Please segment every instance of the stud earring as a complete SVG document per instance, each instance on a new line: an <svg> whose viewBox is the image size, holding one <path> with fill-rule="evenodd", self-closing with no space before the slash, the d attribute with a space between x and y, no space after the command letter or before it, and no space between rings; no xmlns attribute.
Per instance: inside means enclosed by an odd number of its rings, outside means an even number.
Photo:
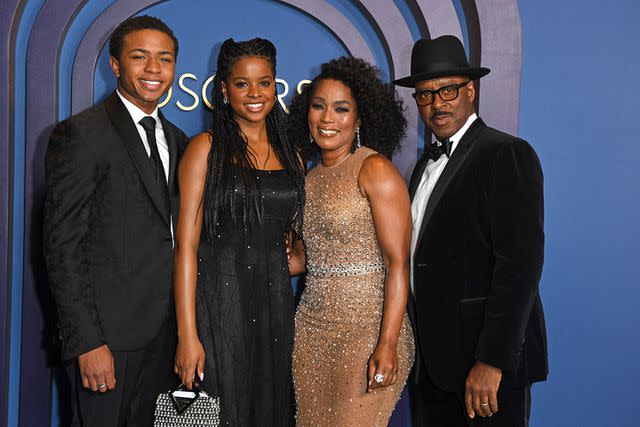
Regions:
<svg viewBox="0 0 640 427"><path fill-rule="evenodd" d="M309 140L310 144L313 144L315 141L314 142L313 138L311 134L309 134Z"/></svg>
<svg viewBox="0 0 640 427"><path fill-rule="evenodd" d="M360 148L361 146L360 135L359 128L360 127L356 128L356 148Z"/></svg>

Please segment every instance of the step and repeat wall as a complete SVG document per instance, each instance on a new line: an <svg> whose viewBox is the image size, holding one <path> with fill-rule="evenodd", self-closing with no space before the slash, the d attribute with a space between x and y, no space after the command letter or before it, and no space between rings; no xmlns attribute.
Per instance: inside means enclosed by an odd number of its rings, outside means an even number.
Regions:
<svg viewBox="0 0 640 427"><path fill-rule="evenodd" d="M173 29L180 43L174 86L162 102L163 113L191 137L210 125L209 98L215 62L222 41L231 36L238 41L260 36L272 40L278 49L278 97L285 109L295 92L318 72L321 63L344 54L361 57L378 66L387 81L410 73L410 52L415 39L453 33L464 40L473 63L493 68L492 74L481 83L480 111L487 121L510 132L517 132L520 71L520 19L516 0L453 1L447 0L410 1L350 0L174 0L160 1L138 0L4 0L0 17L3 55L1 93L8 94L2 105L2 140L12 142L2 147L1 163L2 183L2 250L5 300L0 305L7 326L0 332L4 367L0 372L2 388L2 415L9 425L39 426L64 424L68 404L54 343L55 319L41 254L41 216L44 192L43 161L48 136L55 123L94 105L113 91L117 83L108 65L108 37L117 24L132 15L147 14L161 18ZM424 142L425 132L408 89L398 89L405 101L409 127L406 140L393 161L407 179ZM394 416L393 425L409 425L408 404L405 396Z"/></svg>
<svg viewBox="0 0 640 427"><path fill-rule="evenodd" d="M636 244L612 246L613 254L587 253L589 245L607 246L609 236L598 234L596 243L588 239L593 224L582 222L591 205L606 221L609 233L621 234L626 226L626 242L640 234L630 213L639 211L638 196L631 195L614 206L630 216L612 217L597 201L589 203L579 178L599 171L611 186L607 197L621 196L619 177L638 182L638 172L623 174L627 159L639 156L638 147L618 154L619 164L605 163L605 171L584 167L595 159L587 154L597 147L595 136L583 136L593 120L564 114L564 104L577 111L591 105L583 91L609 95L614 107L604 109L612 122L622 113L616 104L624 95L607 84L632 84L636 76L629 71L640 64L634 56L622 80L590 80L579 67L587 57L593 67L617 63L613 57L593 55L591 48L611 49L612 43L596 42L584 46L578 34L598 27L601 19L615 19L621 26L607 25L602 35L630 27L633 14L601 14L593 2L528 2L511 0L2 0L0 15L0 263L0 317L4 322L0 332L0 426L63 426L68 406L54 343L55 321L41 254L41 219L44 191L43 161L49 133L56 123L103 100L117 84L108 65L107 41L116 24L133 15L148 14L162 18L174 31L180 43L174 86L162 103L163 113L191 137L210 126L209 98L219 46L228 36L240 41L258 36L272 40L278 49L278 99L286 108L296 91L317 73L322 62L343 55L359 56L378 66L386 81L410 74L410 53L414 40L453 34L463 39L472 63L493 69L480 83L479 113L489 125L528 138L540 155L547 180L547 259L541 287L549 322L552 376L548 383L534 387L533 425L632 425L619 421L603 424L599 418L564 416L586 402L572 396L572 383L584 389L596 386L572 369L596 358L570 350L589 341L575 317L589 311L570 302L578 289L595 288L599 283L618 284L618 318L585 330L609 337L608 348L622 335L603 331L639 320L628 308L637 294L624 299L622 288L637 282L631 268L620 268L620 275L605 275L609 266L598 268L597 261L628 266ZM409 130L394 163L407 179L428 135L421 123L409 89L397 88L405 101ZM591 395L586 406L593 409L605 399L610 417L618 410L631 415L632 405L615 405L615 395ZM406 395L392 418L393 426L411 426ZM586 306L617 312L599 303L606 300L605 293L588 293ZM609 355L600 359L610 367L629 366L627 359ZM619 370L615 377L595 376L610 388L624 375ZM586 145L580 162L559 164ZM579 7L593 26L582 24L574 16ZM640 354L636 343L624 352L637 360ZM625 128L618 148L636 134ZM582 264L592 267L591 273L573 276ZM580 45L580 57L569 61L573 45ZM640 8L624 1L626 10L640 13ZM560 215L578 206L584 214ZM521 76L530 78L523 86L521 101ZM579 246L560 242L575 238ZM542 128L557 135L548 139ZM631 392L631 385L622 387L621 393ZM596 191L599 184L588 181ZM576 133L585 139L575 141Z"/></svg>

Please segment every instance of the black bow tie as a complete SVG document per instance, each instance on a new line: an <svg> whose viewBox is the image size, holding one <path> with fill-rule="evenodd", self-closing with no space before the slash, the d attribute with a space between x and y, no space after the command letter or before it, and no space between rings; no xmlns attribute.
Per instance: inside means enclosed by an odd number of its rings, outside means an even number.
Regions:
<svg viewBox="0 0 640 427"><path fill-rule="evenodd" d="M437 161L444 153L448 157L450 157L452 144L449 138L445 138L441 143L441 145L437 145L437 143L428 144L425 148L425 151L428 157L434 161Z"/></svg>

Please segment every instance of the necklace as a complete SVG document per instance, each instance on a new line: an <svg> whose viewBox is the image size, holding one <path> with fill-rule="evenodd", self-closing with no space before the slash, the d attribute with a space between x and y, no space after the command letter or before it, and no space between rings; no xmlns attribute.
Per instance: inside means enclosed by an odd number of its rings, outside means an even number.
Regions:
<svg viewBox="0 0 640 427"><path fill-rule="evenodd" d="M323 162L321 162L322 166L326 168L332 168L336 167L340 165L348 159L354 153L349 152L349 154L347 155L337 163L330 166L325 165Z"/></svg>

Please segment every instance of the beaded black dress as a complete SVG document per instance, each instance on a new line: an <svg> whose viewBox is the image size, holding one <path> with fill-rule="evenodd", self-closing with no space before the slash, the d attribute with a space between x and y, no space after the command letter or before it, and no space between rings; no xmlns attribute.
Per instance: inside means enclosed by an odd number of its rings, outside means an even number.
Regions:
<svg viewBox="0 0 640 427"><path fill-rule="evenodd" d="M293 424L291 360L294 318L294 301L285 249L285 233L290 227L296 210L298 194L296 185L286 170L265 171L255 170L262 199L262 215L243 224L242 217L234 223L229 210L219 219L217 232L211 242L203 232L198 252L198 275L196 295L197 329L205 351L204 388L211 396L221 396L221 425L242 426L287 426ZM232 209L241 210L241 197L237 197Z"/></svg>

